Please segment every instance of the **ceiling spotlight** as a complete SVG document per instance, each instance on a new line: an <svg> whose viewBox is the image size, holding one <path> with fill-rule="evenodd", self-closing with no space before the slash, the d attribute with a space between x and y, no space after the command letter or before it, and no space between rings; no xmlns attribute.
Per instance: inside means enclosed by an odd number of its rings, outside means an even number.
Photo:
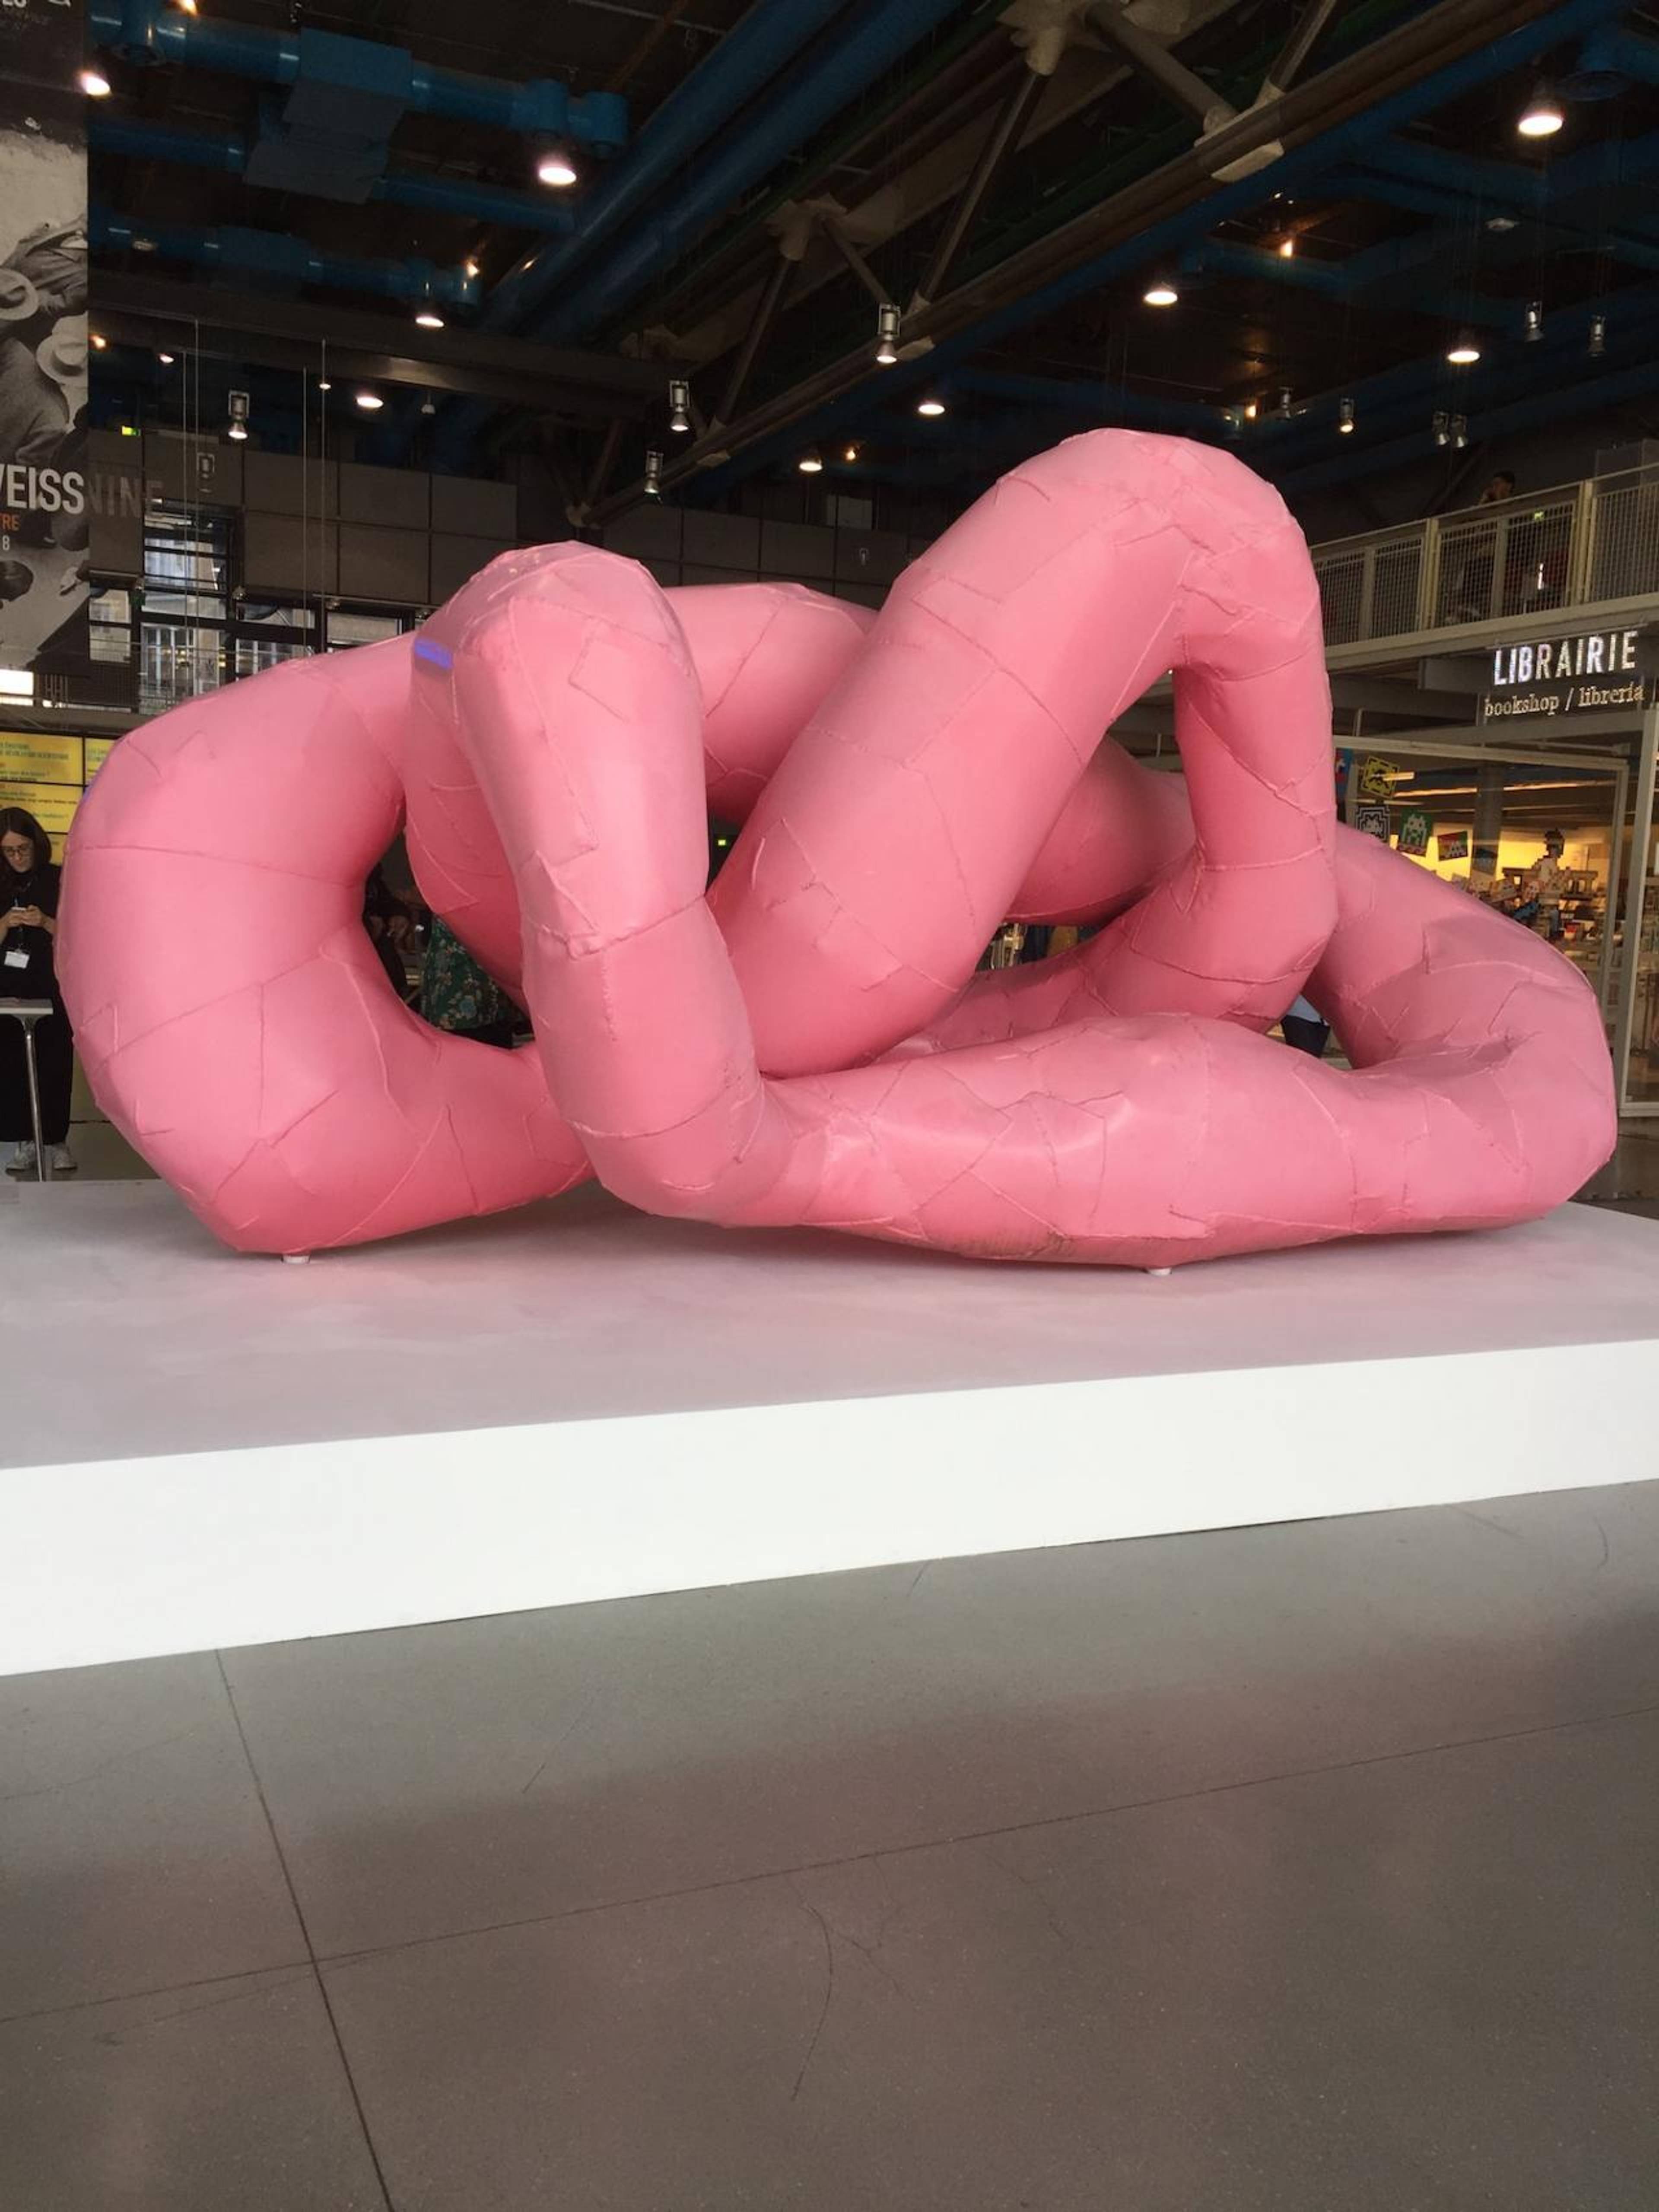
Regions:
<svg viewBox="0 0 1659 2212"><path fill-rule="evenodd" d="M930 418L943 416L947 412L945 403L937 396L929 395L918 401L915 411L921 416Z"/></svg>
<svg viewBox="0 0 1659 2212"><path fill-rule="evenodd" d="M668 426L672 433L681 434L690 432L692 427L689 412L690 394L688 382L684 379L675 378L670 380L668 386L670 413Z"/></svg>
<svg viewBox="0 0 1659 2212"><path fill-rule="evenodd" d="M1451 445L1457 449L1465 449L1468 443L1467 417L1460 413L1452 416L1449 427Z"/></svg>
<svg viewBox="0 0 1659 2212"><path fill-rule="evenodd" d="M1535 88L1516 125L1519 134L1528 138L1544 138L1558 133L1564 126L1565 116L1561 105L1547 83L1540 82Z"/></svg>
<svg viewBox="0 0 1659 2212"><path fill-rule="evenodd" d="M444 317L430 306L424 306L416 311L414 319L418 326L429 330L441 330L445 327Z"/></svg>
<svg viewBox="0 0 1659 2212"><path fill-rule="evenodd" d="M233 390L228 394L228 421L227 434L231 441L242 441L247 439L250 407L249 393Z"/></svg>
<svg viewBox="0 0 1659 2212"><path fill-rule="evenodd" d="M538 158L535 173L538 181L544 186L556 189L563 189L574 185L579 180L578 172L568 153L563 147L556 145L545 149Z"/></svg>
<svg viewBox="0 0 1659 2212"><path fill-rule="evenodd" d="M1486 227L1488 231L1496 234L1505 234L1512 232L1518 227L1517 219L1506 214L1496 214L1486 218Z"/></svg>
<svg viewBox="0 0 1659 2212"><path fill-rule="evenodd" d="M648 449L645 454L643 489L647 496L655 498L661 497L662 453L655 449Z"/></svg>
<svg viewBox="0 0 1659 2212"><path fill-rule="evenodd" d="M874 358L878 365L893 365L898 359L897 346L901 325L900 310L896 305L884 302L878 306L878 342Z"/></svg>
<svg viewBox="0 0 1659 2212"><path fill-rule="evenodd" d="M1340 399L1339 409L1338 431L1343 434L1351 434L1355 427L1355 414L1354 403L1352 398L1345 396Z"/></svg>
<svg viewBox="0 0 1659 2212"><path fill-rule="evenodd" d="M1534 300L1528 303L1524 312L1523 335L1527 342L1536 342L1541 338L1543 325L1543 306L1541 301Z"/></svg>
<svg viewBox="0 0 1659 2212"><path fill-rule="evenodd" d="M796 465L801 473L816 474L823 471L824 464L821 454L813 449L801 455Z"/></svg>
<svg viewBox="0 0 1659 2212"><path fill-rule="evenodd" d="M1598 358L1605 355L1606 348L1606 316L1596 313L1590 320L1588 351L1590 357Z"/></svg>
<svg viewBox="0 0 1659 2212"><path fill-rule="evenodd" d="M88 343L94 349L101 351L106 349L108 342L105 337L97 333L88 333Z"/></svg>
<svg viewBox="0 0 1659 2212"><path fill-rule="evenodd" d="M1179 295L1175 284L1161 278L1149 285L1143 294L1143 300L1146 304L1157 307L1170 307L1177 302Z"/></svg>
<svg viewBox="0 0 1659 2212"><path fill-rule="evenodd" d="M1296 240L1292 235L1287 235L1279 241L1277 248L1278 257L1286 259L1294 258L1296 252Z"/></svg>
<svg viewBox="0 0 1659 2212"><path fill-rule="evenodd" d="M173 353L166 351L160 351L157 356L158 362L163 366L171 366L174 364L175 356Z"/></svg>
<svg viewBox="0 0 1659 2212"><path fill-rule="evenodd" d="M1446 410L1437 409L1431 418L1431 431L1434 442L1437 447L1443 447L1450 443L1449 417Z"/></svg>
<svg viewBox="0 0 1659 2212"><path fill-rule="evenodd" d="M102 98L109 95L112 89L110 82L100 72L94 69L88 67L78 71L76 82L83 94L91 98Z"/></svg>
<svg viewBox="0 0 1659 2212"><path fill-rule="evenodd" d="M377 411L384 406L384 400L381 395L368 388L361 388L355 393L355 399L358 407L368 411Z"/></svg>
<svg viewBox="0 0 1659 2212"><path fill-rule="evenodd" d="M849 441L842 450L842 460L849 464L856 462L860 457L860 448L855 441Z"/></svg>
<svg viewBox="0 0 1659 2212"><path fill-rule="evenodd" d="M1468 333L1461 333L1444 357L1449 364L1461 367L1470 366L1479 362L1481 357L1480 349Z"/></svg>
<svg viewBox="0 0 1659 2212"><path fill-rule="evenodd" d="M176 4L179 12L192 16L198 13L198 0L176 0Z"/></svg>
<svg viewBox="0 0 1659 2212"><path fill-rule="evenodd" d="M1244 419L1248 421L1255 421L1258 414L1258 403L1252 399L1243 405L1242 411Z"/></svg>
<svg viewBox="0 0 1659 2212"><path fill-rule="evenodd" d="M326 392L331 390L331 380L325 376L319 378L317 389L322 392Z"/></svg>
<svg viewBox="0 0 1659 2212"><path fill-rule="evenodd" d="M1295 411L1293 404L1291 388L1287 386L1280 388L1278 410L1279 419L1291 420Z"/></svg>
<svg viewBox="0 0 1659 2212"><path fill-rule="evenodd" d="M476 258L468 257L463 264L465 276L471 280L476 280L480 275L480 265Z"/></svg>
<svg viewBox="0 0 1659 2212"><path fill-rule="evenodd" d="M436 404L429 392L423 395L420 410L422 416L430 417L434 416L437 411Z"/></svg>
<svg viewBox="0 0 1659 2212"><path fill-rule="evenodd" d="M156 240L146 235L140 234L134 237L131 241L132 251L143 253L151 253L157 250Z"/></svg>

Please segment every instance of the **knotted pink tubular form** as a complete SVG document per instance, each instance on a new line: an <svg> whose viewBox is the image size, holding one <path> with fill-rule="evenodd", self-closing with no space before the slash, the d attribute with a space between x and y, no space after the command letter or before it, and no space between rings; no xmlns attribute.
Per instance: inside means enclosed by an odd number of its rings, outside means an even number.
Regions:
<svg viewBox="0 0 1659 2212"><path fill-rule="evenodd" d="M71 846L61 964L84 1056L104 1107L218 1233L246 1249L311 1249L514 1203L591 1174L641 1207L732 1224L817 1224L981 1255L1155 1265L1355 1234L1494 1224L1534 1216L1570 1195L1612 1146L1612 1077L1594 997L1548 945L1333 819L1330 727L1316 587L1303 543L1276 496L1235 461L1182 443L1109 432L1076 440L1014 471L902 579L877 620L790 586L663 592L634 564L574 544L504 556L406 642L276 671L125 738L89 795ZM395 1002L357 922L363 878L403 817L422 892L531 1011L538 1049L508 1055L434 1034ZM1100 735L1123 706L1172 668L1185 782L1139 768ZM1114 921L1079 951L1027 969L974 975L981 947L1007 915ZM1304 987L1340 1031L1352 1070L1316 1064L1262 1035ZM704 892L710 802L747 823L712 896Z"/></svg>

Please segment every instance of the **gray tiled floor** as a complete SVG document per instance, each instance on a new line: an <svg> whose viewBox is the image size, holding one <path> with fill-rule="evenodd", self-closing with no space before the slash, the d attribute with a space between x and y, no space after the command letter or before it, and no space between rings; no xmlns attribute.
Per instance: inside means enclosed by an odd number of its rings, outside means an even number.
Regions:
<svg viewBox="0 0 1659 2212"><path fill-rule="evenodd" d="M1046 2212L1600 2212L1659 2203L1659 1482L1483 1505L927 1565L262 1649L191 1658L0 1683L0 2203L26 2212L334 2212L389 2203L398 2212L742 2212L743 2208Z"/></svg>

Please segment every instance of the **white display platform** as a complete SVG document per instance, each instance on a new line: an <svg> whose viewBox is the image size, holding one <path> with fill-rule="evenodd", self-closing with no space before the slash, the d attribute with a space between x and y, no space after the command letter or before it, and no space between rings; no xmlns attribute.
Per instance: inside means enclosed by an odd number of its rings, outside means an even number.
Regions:
<svg viewBox="0 0 1659 2212"><path fill-rule="evenodd" d="M1522 1231L1341 1246L1200 1266L1170 1275L975 1263L822 1235L728 1234L635 1215L592 1191L519 1213L293 1266L222 1252L158 1183L0 1190L5 1419L0 1429L0 1673L915 1559L1450 1501L1637 1478L1659 1472L1659 1224L1574 1206Z"/></svg>

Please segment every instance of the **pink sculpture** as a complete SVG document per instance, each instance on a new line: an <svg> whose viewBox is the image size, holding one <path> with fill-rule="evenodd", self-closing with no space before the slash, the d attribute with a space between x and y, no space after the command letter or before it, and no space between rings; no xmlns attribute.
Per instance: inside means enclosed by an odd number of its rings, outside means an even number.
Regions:
<svg viewBox="0 0 1659 2212"><path fill-rule="evenodd" d="M1548 945L1334 819L1331 730L1316 588L1303 541L1276 495L1234 459L1181 441L1102 431L1015 470L899 580L878 619L792 586L661 590L634 563L574 543L507 555L406 641L289 665L177 710L123 740L88 794L70 847L60 967L83 1059L103 1109L213 1230L239 1249L301 1253L520 1203L592 1176L641 1208L737 1225L811 1224L985 1255L1156 1266L1342 1237L1516 1222L1567 1199L1612 1147L1612 1073L1593 994ZM434 1033L395 1000L359 922L364 877L402 824L422 892L532 1015L538 1049L507 1054ZM1186 782L1133 763L1102 732L1169 668ZM1023 969L974 975L981 951L1006 916L1115 921L1078 951ZM1263 1035L1304 986L1340 1033L1352 1072L1287 1050ZM705 897L708 805L747 825Z"/></svg>

